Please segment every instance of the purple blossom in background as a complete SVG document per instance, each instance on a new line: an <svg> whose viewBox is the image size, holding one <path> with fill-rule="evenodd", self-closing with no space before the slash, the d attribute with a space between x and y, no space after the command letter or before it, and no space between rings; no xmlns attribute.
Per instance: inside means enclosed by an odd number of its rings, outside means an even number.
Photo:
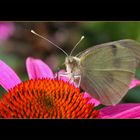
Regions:
<svg viewBox="0 0 140 140"><path fill-rule="evenodd" d="M15 27L13 23L9 22L0 22L0 41L4 41L8 39L9 39L9 37L13 34Z"/></svg>

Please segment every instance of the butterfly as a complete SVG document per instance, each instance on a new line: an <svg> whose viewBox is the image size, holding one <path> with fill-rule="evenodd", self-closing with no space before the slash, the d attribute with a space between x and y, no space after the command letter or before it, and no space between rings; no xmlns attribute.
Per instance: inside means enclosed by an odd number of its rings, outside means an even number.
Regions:
<svg viewBox="0 0 140 140"><path fill-rule="evenodd" d="M69 55L63 50L58 46L49 41L51 43L64 52L67 56L65 60L66 72L61 75L61 76L65 76L67 77L82 88L83 90L87 92L93 97L101 102L101 104L109 106L110 105L115 105L119 103L123 98L126 94L129 89L129 83L130 85L132 79L134 78L136 69L140 62L140 43L130 39L125 39L111 42L93 46L81 52L75 56L71 56L73 51L79 43L84 37L81 38L81 39L75 46ZM45 40L47 40L48 41L49 40L45 38ZM38 34L33 32L39 36Z"/></svg>

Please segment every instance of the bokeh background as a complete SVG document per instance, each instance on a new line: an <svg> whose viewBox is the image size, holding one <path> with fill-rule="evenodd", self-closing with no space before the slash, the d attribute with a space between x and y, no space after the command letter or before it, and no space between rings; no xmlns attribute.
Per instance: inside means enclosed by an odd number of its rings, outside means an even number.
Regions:
<svg viewBox="0 0 140 140"><path fill-rule="evenodd" d="M28 78L25 65L26 58L30 56L41 59L46 63L52 68L54 72L65 68L63 64L66 56L59 50L54 46L42 39L32 34L30 31L32 29L41 35L42 35L64 49L68 54L77 43L83 34L86 38L79 44L74 53L75 54L85 49L94 45L103 43L127 38L136 40L136 41L140 42L140 22L89 22L85 22L0 22L0 59L4 61L11 67L12 67L23 81L27 80ZM124 97L123 102L140 102L140 87L136 87L128 91L128 94ZM136 72L136 77L140 80L140 68L139 66ZM0 96L6 91L0 86Z"/></svg>

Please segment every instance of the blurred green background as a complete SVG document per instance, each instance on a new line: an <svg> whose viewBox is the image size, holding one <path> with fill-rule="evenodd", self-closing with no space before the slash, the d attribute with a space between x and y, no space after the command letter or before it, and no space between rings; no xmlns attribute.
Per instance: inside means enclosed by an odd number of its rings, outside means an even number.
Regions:
<svg viewBox="0 0 140 140"><path fill-rule="evenodd" d="M54 72L60 69L64 69L63 63L65 59L65 55L59 50L55 47L51 45L51 44L32 34L30 31L32 29L41 35L42 35L61 47L67 52L69 53L77 42L78 42L83 34L86 38L79 44L74 53L75 54L85 49L94 45L103 43L127 38L136 40L136 41L140 42L140 22L94 22L96 21L90 22L85 22L0 22L0 59L7 63L11 67L12 67L22 80L24 81L28 79L25 63L27 57L32 56L32 57L42 59L46 63L52 68ZM124 97L123 102L140 102L140 87L136 87L128 91L128 94ZM140 66L136 72L136 77L140 80ZM1 86L0 88L0 95L5 92Z"/></svg>

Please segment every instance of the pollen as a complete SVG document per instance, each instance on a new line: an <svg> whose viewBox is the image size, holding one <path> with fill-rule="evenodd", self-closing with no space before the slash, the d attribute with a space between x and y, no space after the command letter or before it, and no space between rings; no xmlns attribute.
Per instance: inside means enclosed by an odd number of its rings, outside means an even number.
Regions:
<svg viewBox="0 0 140 140"><path fill-rule="evenodd" d="M43 79L29 80L21 83L17 85L4 94L0 100L0 117L3 118L97 118L99 114L99 111L94 109L94 104L89 103L87 102L91 99L89 98L84 98L84 93L80 92L80 89L69 83L61 80L51 79Z"/></svg>

